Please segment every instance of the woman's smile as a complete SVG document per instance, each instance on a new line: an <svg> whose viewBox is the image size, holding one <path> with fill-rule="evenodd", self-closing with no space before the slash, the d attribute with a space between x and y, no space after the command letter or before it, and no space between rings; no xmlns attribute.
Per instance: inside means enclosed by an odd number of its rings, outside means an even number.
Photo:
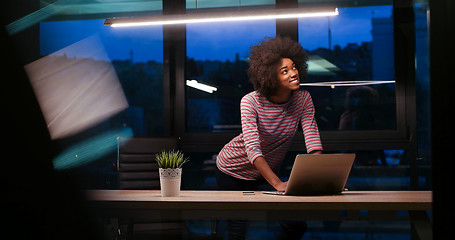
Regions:
<svg viewBox="0 0 455 240"><path fill-rule="evenodd" d="M297 90L300 86L299 72L295 66L294 62L291 59L287 58L283 58L280 65L279 66L278 75L278 79L280 83L280 88L282 89L286 89L291 91L293 90Z"/></svg>

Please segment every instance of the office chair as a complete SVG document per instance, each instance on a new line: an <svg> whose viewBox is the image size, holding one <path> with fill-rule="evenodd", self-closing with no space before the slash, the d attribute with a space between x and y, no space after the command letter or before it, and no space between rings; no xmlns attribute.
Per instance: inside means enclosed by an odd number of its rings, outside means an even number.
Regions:
<svg viewBox="0 0 455 240"><path fill-rule="evenodd" d="M119 137L118 142L118 155L117 164L119 189L130 190L140 190L145 189L156 190L160 190L160 184L158 170L158 165L155 159L155 154L165 150L179 149L178 138L168 137L134 137L130 138L126 137Z"/></svg>
<svg viewBox="0 0 455 240"><path fill-rule="evenodd" d="M160 190L159 169L158 165L154 155L164 150L178 149L178 138L168 137L118 137L118 153L117 164L119 189L124 190ZM146 234L156 237L169 238L180 238L184 235L185 229L184 221L156 221L140 218L142 219L119 219L119 226L127 224L127 228L125 236L127 239L138 238L138 236ZM138 231L142 227L142 231Z"/></svg>
<svg viewBox="0 0 455 240"><path fill-rule="evenodd" d="M119 189L124 190L142 190L146 189L153 190L160 190L159 168L154 155L164 150L179 150L179 139L172 137L118 137L118 153L117 164ZM138 238L134 234L135 230L135 226L147 226L146 229L155 239L159 238L166 239L182 239L185 235L187 239L192 239L195 234L189 232L184 221L155 221L144 219L119 219L119 225L127 225L126 234L120 233L128 239ZM212 221L212 234L208 236L194 236L198 239L220 239L216 237L217 221Z"/></svg>

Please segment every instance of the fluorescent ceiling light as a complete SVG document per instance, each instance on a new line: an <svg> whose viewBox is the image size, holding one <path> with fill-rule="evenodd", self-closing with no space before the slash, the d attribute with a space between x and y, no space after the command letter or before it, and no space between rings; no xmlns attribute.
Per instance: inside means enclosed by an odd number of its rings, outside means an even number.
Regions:
<svg viewBox="0 0 455 240"><path fill-rule="evenodd" d="M238 21L247 21L258 20L275 19L298 18L315 17L338 16L338 9L333 7L319 7L315 8L311 8L276 9L264 10L232 11L228 12L209 12L191 13L176 15L170 15L150 16L140 17L120 18L106 19L104 24L113 27L123 27L146 26L178 24L187 24L196 23L215 22Z"/></svg>
<svg viewBox="0 0 455 240"><path fill-rule="evenodd" d="M369 85L384 84L395 83L395 80L387 80L383 81L377 80L367 80L363 81L340 81L324 82L304 83L299 84L302 86L328 86L334 88L332 87L341 86L358 86Z"/></svg>
<svg viewBox="0 0 455 240"><path fill-rule="evenodd" d="M218 90L216 89L218 88L214 87L204 84L200 83L196 80L186 80L186 85L192 87L209 93L213 93L213 92Z"/></svg>

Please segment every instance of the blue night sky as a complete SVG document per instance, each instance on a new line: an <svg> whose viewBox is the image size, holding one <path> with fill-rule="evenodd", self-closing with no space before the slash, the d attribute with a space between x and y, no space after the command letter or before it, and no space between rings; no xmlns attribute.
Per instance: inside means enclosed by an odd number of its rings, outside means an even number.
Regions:
<svg viewBox="0 0 455 240"><path fill-rule="evenodd" d="M47 55L91 36L98 36L110 60L124 60L130 58L130 50L134 51L134 62L144 62L150 60L161 62L163 57L162 48L162 26L127 28L112 28L104 25L104 19L96 20L49 22L40 23L40 33L41 55ZM242 59L248 57L248 51L250 46L255 44L266 37L275 36L275 21L265 21L221 23L191 24L187 26L187 55L198 60L234 60L237 52ZM375 7L339 8L339 16L330 17L332 40L332 47L338 44L343 47L348 43L360 43L366 41L371 41L371 18L390 17L392 13L392 6ZM299 41L305 49L311 50L321 47L328 48L328 17L306 19L299 19Z"/></svg>

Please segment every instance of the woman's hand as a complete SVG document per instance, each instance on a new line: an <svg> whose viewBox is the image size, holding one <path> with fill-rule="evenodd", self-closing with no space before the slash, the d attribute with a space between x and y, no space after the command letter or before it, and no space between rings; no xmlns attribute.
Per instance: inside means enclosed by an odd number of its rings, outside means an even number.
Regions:
<svg viewBox="0 0 455 240"><path fill-rule="evenodd" d="M274 187L277 191L285 191L287 184L287 182L282 182L279 178L271 169L266 161L265 161L264 157L258 157L253 163L253 164L259 171L263 177L267 180L270 185Z"/></svg>
<svg viewBox="0 0 455 240"><path fill-rule="evenodd" d="M278 182L280 183L276 184L276 186L272 186L278 191L283 192L286 190L287 184L289 182Z"/></svg>

